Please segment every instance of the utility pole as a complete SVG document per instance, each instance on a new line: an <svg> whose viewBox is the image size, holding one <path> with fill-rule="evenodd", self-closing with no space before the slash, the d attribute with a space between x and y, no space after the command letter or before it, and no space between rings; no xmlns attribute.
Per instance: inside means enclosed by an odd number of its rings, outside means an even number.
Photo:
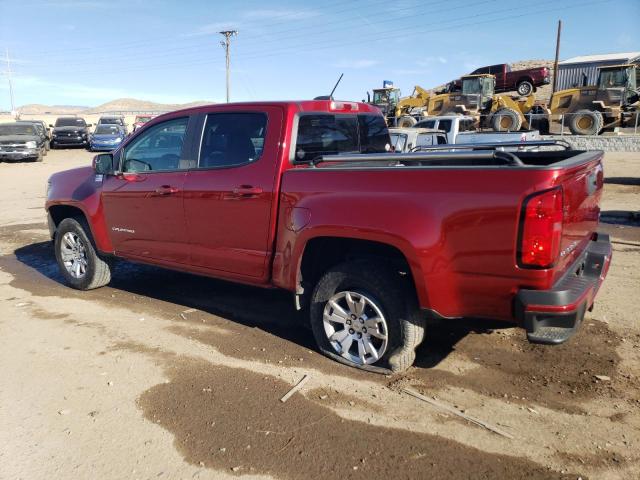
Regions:
<svg viewBox="0 0 640 480"><path fill-rule="evenodd" d="M15 114L14 95L13 91L12 78L12 74L10 61L9 50L7 46L6 51L6 75L8 80L9 86L10 97L11 107L11 113L13 117Z"/></svg>
<svg viewBox="0 0 640 480"><path fill-rule="evenodd" d="M560 19L558 22L557 36L556 49L554 65L554 73L552 89L552 96L556 91L557 87L558 71L558 67L560 47L560 42L562 25L562 21Z"/></svg>
<svg viewBox="0 0 640 480"><path fill-rule="evenodd" d="M220 31L219 33L225 37L225 40L220 42L221 46L225 48L226 56L226 102L229 103L230 99L230 40L232 36L236 36L239 32L235 30Z"/></svg>

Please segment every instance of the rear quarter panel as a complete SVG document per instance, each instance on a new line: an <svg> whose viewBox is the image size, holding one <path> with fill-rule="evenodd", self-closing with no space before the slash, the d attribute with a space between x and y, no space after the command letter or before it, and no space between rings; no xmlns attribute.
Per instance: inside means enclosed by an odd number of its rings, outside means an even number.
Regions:
<svg viewBox="0 0 640 480"><path fill-rule="evenodd" d="M399 168L365 169L298 168L284 172L274 266L274 284L294 291L300 262L306 244L310 239L321 236L347 237L372 240L389 244L399 249L408 260L416 287L420 305L447 317L478 316L512 319L511 299L518 289L526 285L547 289L553 277L553 270L536 271L517 268L516 247L520 210L523 199L534 192L552 187L558 179L552 171L539 169L481 168Z"/></svg>

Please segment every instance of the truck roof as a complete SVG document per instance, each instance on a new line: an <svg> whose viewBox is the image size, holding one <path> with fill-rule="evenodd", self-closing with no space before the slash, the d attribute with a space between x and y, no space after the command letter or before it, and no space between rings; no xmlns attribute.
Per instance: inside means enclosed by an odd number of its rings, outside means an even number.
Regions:
<svg viewBox="0 0 640 480"><path fill-rule="evenodd" d="M313 112L366 113L381 114L379 108L365 103L343 100L294 100L290 101L269 101L247 102L237 102L221 104L211 104L198 106L174 111L161 115L155 118L176 115L174 114L196 113L209 110L213 107L217 109L234 109L238 107L279 107L301 112Z"/></svg>

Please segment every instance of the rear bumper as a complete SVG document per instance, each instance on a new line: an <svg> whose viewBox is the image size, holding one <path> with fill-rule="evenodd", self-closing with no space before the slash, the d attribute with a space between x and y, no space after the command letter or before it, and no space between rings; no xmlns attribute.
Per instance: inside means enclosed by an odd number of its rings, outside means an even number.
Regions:
<svg viewBox="0 0 640 480"><path fill-rule="evenodd" d="M515 317L525 329L529 340L536 343L559 344L571 337L582 321L586 311L591 309L596 295L607 274L611 262L612 250L609 235L598 233L582 254L567 271L565 275L549 290L538 290L520 289L515 298Z"/></svg>

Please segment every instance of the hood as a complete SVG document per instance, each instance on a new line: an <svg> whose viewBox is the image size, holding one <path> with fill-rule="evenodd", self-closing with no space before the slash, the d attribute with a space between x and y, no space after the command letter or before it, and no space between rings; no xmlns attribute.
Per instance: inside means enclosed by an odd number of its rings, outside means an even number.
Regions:
<svg viewBox="0 0 640 480"><path fill-rule="evenodd" d="M92 139L92 140L97 141L106 141L115 140L119 138L123 138L123 136L114 134L93 134Z"/></svg>
<svg viewBox="0 0 640 480"><path fill-rule="evenodd" d="M77 132L85 132L87 129L87 127L79 126L62 126L60 127L55 127L53 128L53 132L58 133L63 133L70 132L70 133Z"/></svg>
<svg viewBox="0 0 640 480"><path fill-rule="evenodd" d="M34 141L38 142L40 139L40 137L35 135L0 135L0 143L6 144L7 143L25 143L29 141Z"/></svg>

